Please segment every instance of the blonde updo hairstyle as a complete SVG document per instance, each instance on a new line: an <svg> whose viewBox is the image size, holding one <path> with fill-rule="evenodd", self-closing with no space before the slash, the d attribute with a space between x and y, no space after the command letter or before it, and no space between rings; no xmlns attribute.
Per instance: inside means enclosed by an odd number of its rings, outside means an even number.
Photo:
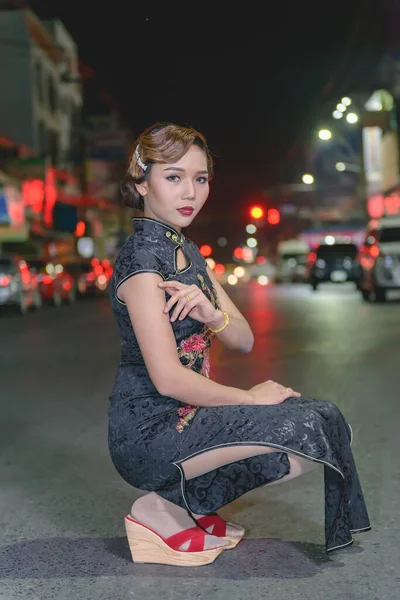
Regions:
<svg viewBox="0 0 400 600"><path fill-rule="evenodd" d="M167 123L157 123L144 131L137 139L134 144L133 151L125 178L121 183L121 191L125 205L144 212L144 200L137 190L135 185L149 179L153 163L171 164L180 160L192 145L198 146L204 151L207 159L207 167L210 180L213 174L213 161L205 137L193 128L187 128ZM146 167L145 170L139 163Z"/></svg>

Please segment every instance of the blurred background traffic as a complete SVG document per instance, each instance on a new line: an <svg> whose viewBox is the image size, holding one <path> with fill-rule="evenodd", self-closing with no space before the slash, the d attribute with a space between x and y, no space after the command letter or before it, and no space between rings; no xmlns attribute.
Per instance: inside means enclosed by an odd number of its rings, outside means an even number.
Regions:
<svg viewBox="0 0 400 600"><path fill-rule="evenodd" d="M88 296L105 296L117 252L132 230L132 211L122 205L119 188L136 132L128 127L116 104L96 72L81 59L79 46L60 19L40 18L26 2L3 2L0 11L1 60L0 141L0 306L2 315L71 304ZM227 286L305 284L311 294L327 285L336 286L350 281L362 301L383 302L400 291L400 174L398 113L400 94L400 56L388 46L376 59L363 55L363 69L355 62L349 65L347 79L320 96L301 128L290 153L285 155L273 178L265 173L265 185L251 188L230 206L230 188L217 187L208 205L186 233L194 241L222 284ZM222 198L225 208L218 207Z"/></svg>

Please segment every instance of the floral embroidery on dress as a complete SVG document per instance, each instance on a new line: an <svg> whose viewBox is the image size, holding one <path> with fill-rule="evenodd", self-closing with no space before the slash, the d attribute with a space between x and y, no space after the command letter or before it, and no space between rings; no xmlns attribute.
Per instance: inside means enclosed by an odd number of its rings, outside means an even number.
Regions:
<svg viewBox="0 0 400 600"><path fill-rule="evenodd" d="M221 307L218 297L213 287L210 289L206 284L204 278L204 276L200 274L197 274L197 278L200 282L202 291L207 292L211 302L214 307L215 308L220 309Z"/></svg>
<svg viewBox="0 0 400 600"><path fill-rule="evenodd" d="M178 357L188 360L184 367L191 369L198 359L202 360L200 372L202 376L209 378L210 374L210 353L211 341L214 334L205 326L199 334L194 334L187 338L182 340L178 348ZM199 408L189 405L179 408L177 412L180 418L176 426L177 430L182 433L185 426L187 426L196 413Z"/></svg>
<svg viewBox="0 0 400 600"><path fill-rule="evenodd" d="M202 360L201 365L200 374L208 378L210 377L210 358L211 342L215 334L214 335L205 325L200 333L194 334L187 338L182 340L178 348L178 354L179 358L184 358L187 362L184 367L191 369L198 359ZM187 405L178 409L179 421L175 428L181 433L193 418L199 408L191 405ZM210 300L214 308L220 309L220 304L215 290L208 287L205 282L204 276L199 273L197 277L201 285L201 288Z"/></svg>

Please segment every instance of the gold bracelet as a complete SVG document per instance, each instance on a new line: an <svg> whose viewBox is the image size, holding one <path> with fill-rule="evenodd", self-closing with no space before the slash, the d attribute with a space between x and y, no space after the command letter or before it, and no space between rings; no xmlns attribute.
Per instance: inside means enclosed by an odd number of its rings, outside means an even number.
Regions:
<svg viewBox="0 0 400 600"><path fill-rule="evenodd" d="M229 324L230 320L230 318L227 312L226 311L222 311L225 321L223 326L220 328L216 330L214 330L209 327L209 330L214 333L219 333L223 331Z"/></svg>

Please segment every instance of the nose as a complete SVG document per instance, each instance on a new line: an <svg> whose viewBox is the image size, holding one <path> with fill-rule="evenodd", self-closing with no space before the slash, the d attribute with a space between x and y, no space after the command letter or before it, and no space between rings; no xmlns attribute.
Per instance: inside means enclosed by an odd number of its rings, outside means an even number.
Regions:
<svg viewBox="0 0 400 600"><path fill-rule="evenodd" d="M184 199L192 199L192 201L195 197L195 187L193 182L189 179L186 182L184 193L184 196L183 194Z"/></svg>

